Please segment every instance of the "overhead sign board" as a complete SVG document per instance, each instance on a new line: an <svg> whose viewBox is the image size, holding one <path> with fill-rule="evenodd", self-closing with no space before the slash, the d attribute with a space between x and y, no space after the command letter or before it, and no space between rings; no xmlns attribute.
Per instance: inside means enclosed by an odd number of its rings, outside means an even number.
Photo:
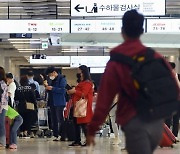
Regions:
<svg viewBox="0 0 180 154"><path fill-rule="evenodd" d="M38 58L34 59L34 57L30 56L30 64L35 64L39 65L37 64L42 65L42 64L45 65L56 64L65 65L69 65L70 63L70 56L46 56L46 59L36 59Z"/></svg>
<svg viewBox="0 0 180 154"><path fill-rule="evenodd" d="M105 67L107 62L109 61L110 57L108 56L71 56L71 61L70 66L73 67L79 67L81 65L85 65L89 67Z"/></svg>
<svg viewBox="0 0 180 154"><path fill-rule="evenodd" d="M0 33L69 33L70 29L69 24L70 24L69 20L0 20Z"/></svg>
<svg viewBox="0 0 180 154"><path fill-rule="evenodd" d="M180 33L180 20L178 19L148 19L147 22L147 33Z"/></svg>
<svg viewBox="0 0 180 154"><path fill-rule="evenodd" d="M119 33L121 32L122 22L121 20L71 20L71 33Z"/></svg>
<svg viewBox="0 0 180 154"><path fill-rule="evenodd" d="M32 38L32 33L11 33L10 36L10 38Z"/></svg>
<svg viewBox="0 0 180 154"><path fill-rule="evenodd" d="M141 13L147 16L156 16L165 15L165 0L93 0L86 2L88 1L82 0L71 0L71 16L121 16L127 11L132 9L136 9Z"/></svg>

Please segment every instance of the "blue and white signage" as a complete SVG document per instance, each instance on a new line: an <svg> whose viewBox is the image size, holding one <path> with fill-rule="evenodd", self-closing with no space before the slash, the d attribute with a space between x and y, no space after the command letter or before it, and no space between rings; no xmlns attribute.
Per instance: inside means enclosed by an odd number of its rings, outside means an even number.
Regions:
<svg viewBox="0 0 180 154"><path fill-rule="evenodd" d="M148 19L147 22L147 33L177 33L175 34L180 33L180 20L178 19Z"/></svg>
<svg viewBox="0 0 180 154"><path fill-rule="evenodd" d="M71 0L71 16L121 16L127 11L132 9L136 9L141 13L147 16L165 15L165 0L93 0L89 1L83 0Z"/></svg>
<svg viewBox="0 0 180 154"><path fill-rule="evenodd" d="M115 19L117 20L71 20L71 33L119 33L121 32L122 22L120 19Z"/></svg>

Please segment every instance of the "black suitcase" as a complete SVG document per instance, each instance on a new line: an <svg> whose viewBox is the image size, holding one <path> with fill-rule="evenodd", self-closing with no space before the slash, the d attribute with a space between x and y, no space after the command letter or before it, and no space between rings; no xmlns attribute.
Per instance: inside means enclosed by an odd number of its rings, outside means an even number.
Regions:
<svg viewBox="0 0 180 154"><path fill-rule="evenodd" d="M75 131L74 124L73 120L68 119L68 120L65 121L66 125L66 129L67 127L66 132L66 134L69 142L70 141L74 141L75 139Z"/></svg>

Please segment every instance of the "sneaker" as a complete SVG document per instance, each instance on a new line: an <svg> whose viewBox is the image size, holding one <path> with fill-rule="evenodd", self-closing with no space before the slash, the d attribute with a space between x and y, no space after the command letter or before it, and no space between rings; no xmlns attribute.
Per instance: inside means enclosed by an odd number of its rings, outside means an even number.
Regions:
<svg viewBox="0 0 180 154"><path fill-rule="evenodd" d="M11 144L9 147L9 149L17 149L17 145L15 144Z"/></svg>
<svg viewBox="0 0 180 154"><path fill-rule="evenodd" d="M122 141L118 138L114 138L112 142L113 145L119 145L121 142Z"/></svg>
<svg viewBox="0 0 180 154"><path fill-rule="evenodd" d="M61 139L58 137L53 137L53 141L59 141Z"/></svg>
<svg viewBox="0 0 180 154"><path fill-rule="evenodd" d="M83 147L87 146L86 142L80 145L82 146Z"/></svg>
<svg viewBox="0 0 180 154"><path fill-rule="evenodd" d="M77 146L82 146L81 142L74 142L68 146L74 146L79 147Z"/></svg>
<svg viewBox="0 0 180 154"><path fill-rule="evenodd" d="M176 142L180 142L180 141L177 136L176 138L175 136Z"/></svg>
<svg viewBox="0 0 180 154"><path fill-rule="evenodd" d="M60 141L66 141L66 139L65 138L61 138Z"/></svg>
<svg viewBox="0 0 180 154"><path fill-rule="evenodd" d="M35 138L35 136L33 132L31 132L30 137L31 138Z"/></svg>
<svg viewBox="0 0 180 154"><path fill-rule="evenodd" d="M4 146L0 144L0 150L5 150L6 149L5 146Z"/></svg>

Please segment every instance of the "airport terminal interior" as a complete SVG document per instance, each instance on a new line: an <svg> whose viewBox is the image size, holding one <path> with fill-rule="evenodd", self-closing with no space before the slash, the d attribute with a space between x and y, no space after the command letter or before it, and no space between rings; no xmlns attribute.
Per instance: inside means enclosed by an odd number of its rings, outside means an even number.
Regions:
<svg viewBox="0 0 180 154"><path fill-rule="evenodd" d="M167 60L176 64L176 72L180 75L180 0L101 0L0 0L0 66L4 67L6 73L11 72L15 80L19 81L21 75L25 75L29 71L33 71L34 75L42 74L49 66L53 66L57 68L62 68L62 72L66 77L67 83L71 86L76 85L76 77L77 69L80 65L84 65L88 66L92 80L99 86L100 80L109 59L109 53L114 47L123 42L123 39L121 35L122 17L126 10L136 9L145 15L144 29L144 33L141 37L142 44L153 48L164 56ZM126 154L124 135L120 129L120 140L122 141L117 144L113 144L114 134L111 130L109 124L103 124L101 132L96 133L96 143L95 147L71 147L67 146L72 142L64 141L53 142L51 137L36 133L34 138L27 137L18 139L17 149L12 149L0 150L0 154L90 154ZM158 147L154 154L180 154L180 142L178 142L171 147Z"/></svg>

